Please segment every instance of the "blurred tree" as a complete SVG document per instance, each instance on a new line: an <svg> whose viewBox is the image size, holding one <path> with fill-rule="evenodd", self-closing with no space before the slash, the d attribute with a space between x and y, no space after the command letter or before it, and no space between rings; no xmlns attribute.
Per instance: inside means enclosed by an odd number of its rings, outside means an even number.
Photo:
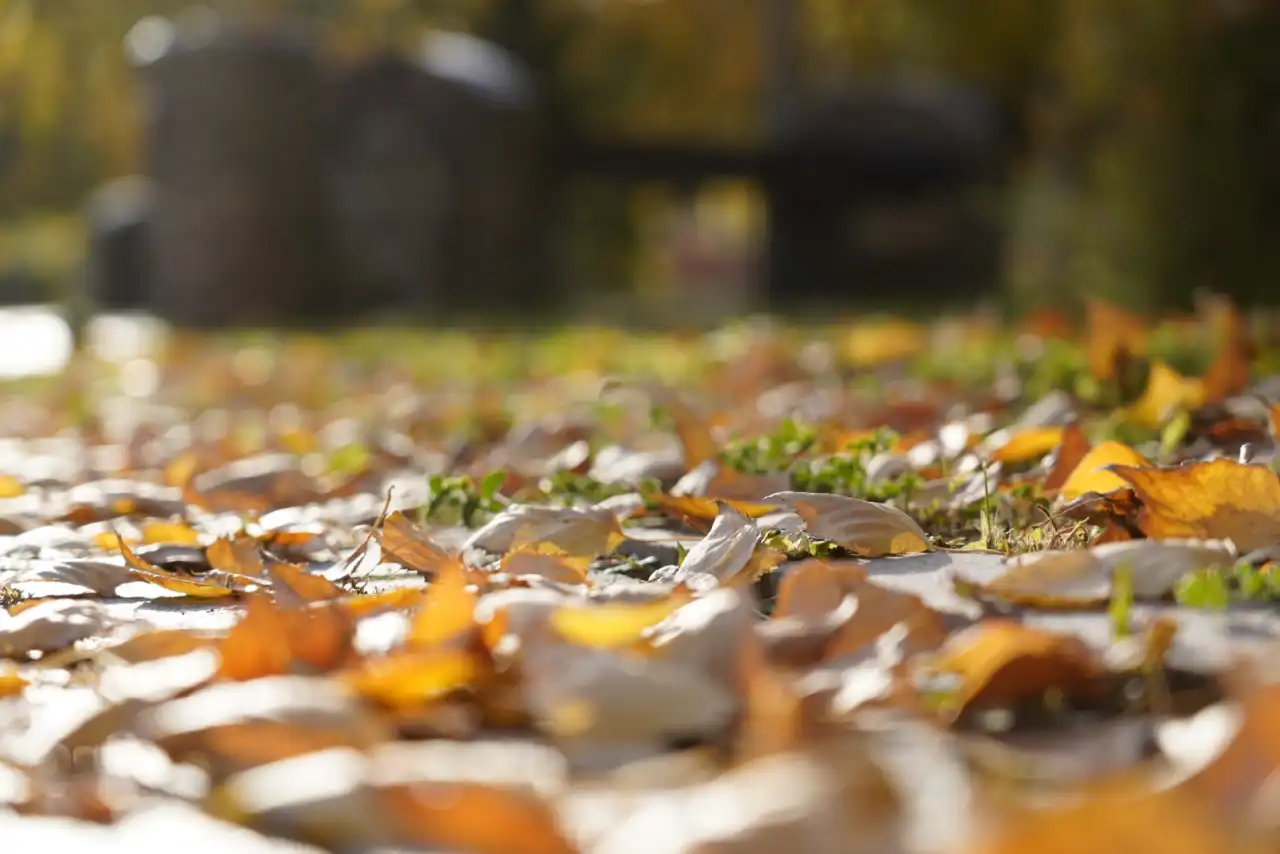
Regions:
<svg viewBox="0 0 1280 854"><path fill-rule="evenodd" d="M793 0L800 5L801 77L817 91L836 87L853 75L901 67L924 67L961 77L994 93L1006 107L1015 144L1007 274L1019 299L1041 302L1082 287L1129 293L1134 303L1183 299L1195 286L1213 286L1247 298L1269 299L1280 271L1280 240L1274 239L1280 201L1280 162L1271 155L1280 139L1280 67L1273 55L1280 38L1280 6L1272 0L972 0ZM354 56L378 47L411 47L430 26L472 31L505 43L534 67L555 127L634 137L662 136L704 141L758 142L764 134L761 0L206 0L225 14L250 17L299 16L313 24L336 57ZM139 133L133 78L120 49L125 33L144 14L174 14L190 0L0 0L0 219L76 209L94 185L137 168Z"/></svg>

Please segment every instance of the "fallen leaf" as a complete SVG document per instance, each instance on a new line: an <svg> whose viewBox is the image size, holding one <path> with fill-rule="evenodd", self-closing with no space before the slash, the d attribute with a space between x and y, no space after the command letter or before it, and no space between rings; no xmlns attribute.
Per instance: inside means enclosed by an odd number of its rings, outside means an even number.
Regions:
<svg viewBox="0 0 1280 854"><path fill-rule="evenodd" d="M929 550L926 534L914 520L903 511L891 505L872 502L840 495L796 492L780 492L766 498L783 504L794 510L804 522L806 530L814 536L831 541L859 555L869 557L923 552Z"/></svg>
<svg viewBox="0 0 1280 854"><path fill-rule="evenodd" d="M1228 298L1217 296L1205 301L1204 308L1216 330L1218 339L1217 353L1202 379L1204 403L1213 403L1243 392L1249 385L1252 375L1252 365L1257 353L1251 330L1248 324Z"/></svg>
<svg viewBox="0 0 1280 854"><path fill-rule="evenodd" d="M1103 674L1103 667L1084 644L1075 637L1032 628L1011 620L989 619L960 631L950 637L936 655L923 656L915 663L917 675L929 677L942 676L959 679L958 688L948 692L938 707L946 719L953 721L966 712L1014 706L1023 701L1040 699L1049 689L1061 690L1067 697L1094 696L1098 694L1096 679Z"/></svg>
<svg viewBox="0 0 1280 854"><path fill-rule="evenodd" d="M991 461L1007 464L1019 464L1040 459L1062 443L1065 428L1050 426L1024 429L1016 432L1002 445L992 452Z"/></svg>
<svg viewBox="0 0 1280 854"><path fill-rule="evenodd" d="M518 505L507 508L470 536L463 545L463 551L474 548L502 555L520 545L548 542L568 555L595 557L609 553L625 539L613 513L607 508L576 509L537 505Z"/></svg>
<svg viewBox="0 0 1280 854"><path fill-rule="evenodd" d="M1152 360L1147 385L1141 397L1124 411L1127 418L1134 423L1149 428L1159 428L1177 411L1195 411L1202 407L1206 400L1206 392L1200 379L1184 377L1161 360Z"/></svg>
<svg viewBox="0 0 1280 854"><path fill-rule="evenodd" d="M1016 854L1031 851L1059 854L1089 850L1102 850L1143 854L1258 854L1271 850L1260 838L1253 840L1208 808L1177 789L1156 790L1136 776L1076 796L1070 804L1003 815L989 838L965 849L973 854ZM1107 840L1102 848L1097 847L1102 839Z"/></svg>
<svg viewBox="0 0 1280 854"><path fill-rule="evenodd" d="M603 649L614 649L635 644L642 638L646 630L661 622L692 599L686 587L678 587L670 594L654 601L641 603L617 603L564 605L555 609L550 616L550 625L559 637L569 643L584 647Z"/></svg>
<svg viewBox="0 0 1280 854"><path fill-rule="evenodd" d="M117 537L118 545L133 576L139 580L146 581L174 592L198 598L222 598L237 595L238 591L226 586L205 580L168 571L139 557L121 538Z"/></svg>
<svg viewBox="0 0 1280 854"><path fill-rule="evenodd" d="M409 845L444 851L466 851L475 854L577 854L578 850L566 839L551 808L532 793L471 783L447 782L391 787L378 792L378 802L388 821L398 829L398 835Z"/></svg>
<svg viewBox="0 0 1280 854"><path fill-rule="evenodd" d="M346 671L339 676L343 684L363 697L393 708L421 707L450 693L474 683L481 673L474 656L462 650L400 651L383 658L367 659L351 670Z"/></svg>
<svg viewBox="0 0 1280 854"><path fill-rule="evenodd" d="M1192 540L1128 540L1097 545L1089 549L1060 550L1035 552L1008 558L1006 573L986 583L966 582L966 586L980 591L983 595L1017 605L1045 609L1095 608L1105 605L1111 595L1112 578L1117 570L1128 569L1134 596L1143 599L1158 599L1170 593L1181 578L1192 572L1214 566L1229 567L1235 555L1230 543Z"/></svg>
<svg viewBox="0 0 1280 854"><path fill-rule="evenodd" d="M1146 355L1148 328L1142 319L1117 306L1093 296L1087 296L1085 300L1086 316L1086 355L1090 372L1094 378L1101 382L1108 382L1117 376L1117 360L1122 352L1135 356Z"/></svg>
<svg viewBox="0 0 1280 854"><path fill-rule="evenodd" d="M1151 463L1127 445L1112 440L1101 443L1085 454L1062 486L1059 495L1070 502L1090 492L1105 494L1127 486L1127 482L1108 468L1112 466L1150 466Z"/></svg>
<svg viewBox="0 0 1280 854"><path fill-rule="evenodd" d="M278 562L274 562L266 568L267 577L271 583L273 594L277 601L286 607L299 608L312 603L327 602L342 598L345 594L344 590L322 576L308 573L300 566Z"/></svg>
<svg viewBox="0 0 1280 854"><path fill-rule="evenodd" d="M221 660L217 675L220 680L245 681L270 676L286 675L295 672L325 672L340 666L351 657L355 628L350 616L344 611L333 606L288 610L279 607L263 594L248 595L244 615L219 644L217 649Z"/></svg>
<svg viewBox="0 0 1280 854"><path fill-rule="evenodd" d="M5 474L7 475L0 475L0 499L5 499L18 497L26 494L26 488L24 484L14 476Z"/></svg>
<svg viewBox="0 0 1280 854"><path fill-rule="evenodd" d="M678 519L686 517L706 521L714 520L719 513L719 506L717 499L692 495L673 495L659 493L648 497L653 501L665 512ZM745 517L755 519L777 510L775 505L759 502L725 499L719 499Z"/></svg>
<svg viewBox="0 0 1280 854"><path fill-rule="evenodd" d="M385 553L411 570L426 574L434 573L439 565L453 557L451 553L431 540L430 536L408 519L402 511L396 511L388 515L375 534Z"/></svg>
<svg viewBox="0 0 1280 854"><path fill-rule="evenodd" d="M1090 443L1078 423L1074 422L1064 428L1060 445L1053 465L1043 483L1043 489L1046 494L1053 494L1061 489L1091 449Z"/></svg>
<svg viewBox="0 0 1280 854"><path fill-rule="evenodd" d="M216 540L206 548L206 557L212 567L221 571L251 577L260 577L264 575L264 565L259 543L252 537L242 534L231 538L223 537Z"/></svg>
<svg viewBox="0 0 1280 854"><path fill-rule="evenodd" d="M29 683L14 670L10 668L5 668L0 673L0 699L3 699L20 695Z"/></svg>
<svg viewBox="0 0 1280 854"><path fill-rule="evenodd" d="M1142 505L1139 523L1143 531L1154 539L1201 539L1230 540L1242 554L1280 543L1280 476L1263 466L1241 464L1228 459L1217 459L1169 468L1156 468L1113 465L1108 470L1134 489Z"/></svg>
<svg viewBox="0 0 1280 854"><path fill-rule="evenodd" d="M569 584L590 584L587 571L592 559L586 556L574 557L566 554L553 544L544 542L519 547L503 556L499 571L515 576L534 576L558 583Z"/></svg>
<svg viewBox="0 0 1280 854"><path fill-rule="evenodd" d="M407 645L418 648L432 648L469 635L476 627L475 616L478 595L470 588L465 568L454 558L438 567L434 582L428 587L423 601L411 624L407 641Z"/></svg>
<svg viewBox="0 0 1280 854"><path fill-rule="evenodd" d="M42 601L15 614L0 610L0 656L19 657L35 652L44 653L62 649L80 640L102 634L113 622L103 607L95 602L70 599L55 599Z"/></svg>

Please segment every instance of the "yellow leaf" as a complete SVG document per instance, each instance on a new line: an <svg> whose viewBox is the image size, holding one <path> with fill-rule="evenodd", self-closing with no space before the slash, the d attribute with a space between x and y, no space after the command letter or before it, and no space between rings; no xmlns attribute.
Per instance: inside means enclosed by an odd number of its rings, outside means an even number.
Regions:
<svg viewBox="0 0 1280 854"><path fill-rule="evenodd" d="M1280 543L1280 476L1263 466L1241 464L1227 459L1217 459L1171 468L1138 468L1120 465L1111 467L1112 473L1124 483L1132 486L1143 508L1138 521L1142 530L1152 539L1230 539L1242 554Z"/></svg>
<svg viewBox="0 0 1280 854"><path fill-rule="evenodd" d="M651 497L662 509L678 517L687 517L704 521L711 521L718 515L719 509L716 498L687 495L676 496L665 494L659 494ZM730 499L719 499L747 518L757 518L777 510L777 505L761 502Z"/></svg>
<svg viewBox="0 0 1280 854"><path fill-rule="evenodd" d="M1196 411L1203 405L1206 396L1203 383L1198 379L1184 377L1166 364L1156 360L1151 362L1148 384L1142 396L1133 404L1125 410L1125 417L1130 421L1144 427L1157 428L1163 425L1167 419L1179 410Z"/></svg>
<svg viewBox="0 0 1280 854"><path fill-rule="evenodd" d="M682 587L663 599L644 603L612 603L596 605L568 605L557 608L552 614L550 620L552 627L560 637L569 642L584 647L612 649L628 646L640 640L645 630L665 619L692 599L691 593Z"/></svg>
<svg viewBox="0 0 1280 854"><path fill-rule="evenodd" d="M12 498L22 496L26 491L26 487L16 478L10 475L0 475L0 498Z"/></svg>
<svg viewBox="0 0 1280 854"><path fill-rule="evenodd" d="M884 363L909 359L922 351L927 343L927 335L920 326L901 320L891 320L881 323L856 325L848 331L845 341L845 357L851 365L858 367L873 367Z"/></svg>
<svg viewBox="0 0 1280 854"><path fill-rule="evenodd" d="M394 708L419 706L473 683L481 673L474 656L460 650L437 650L424 652L403 652L379 659L366 660L359 668L342 674L341 679L350 689L367 698Z"/></svg>
<svg viewBox="0 0 1280 854"><path fill-rule="evenodd" d="M153 521L141 526L142 542L146 544L173 544L200 545L200 535L186 523Z"/></svg>
<svg viewBox="0 0 1280 854"><path fill-rule="evenodd" d="M1106 441L1093 448L1080 461L1061 488L1060 495L1067 500L1074 500L1089 492L1105 493L1124 488L1127 482L1104 467L1116 465L1148 466L1152 464L1126 444L1114 441Z"/></svg>
<svg viewBox="0 0 1280 854"><path fill-rule="evenodd" d="M174 592L197 598L218 598L236 595L235 591L227 587L172 572L150 563L136 555L123 538L117 537L117 544L129 566L131 575L140 580L149 582Z"/></svg>
<svg viewBox="0 0 1280 854"><path fill-rule="evenodd" d="M593 559L587 556L570 556L549 541L523 545L509 552L503 557L500 567L501 572L517 576L531 575L566 584L589 584L587 570Z"/></svg>
<svg viewBox="0 0 1280 854"><path fill-rule="evenodd" d="M1062 441L1064 434L1064 427L1037 427L1022 430L1016 433L1004 444L992 453L991 458L994 462L1009 464L1017 464L1040 459L1059 445Z"/></svg>

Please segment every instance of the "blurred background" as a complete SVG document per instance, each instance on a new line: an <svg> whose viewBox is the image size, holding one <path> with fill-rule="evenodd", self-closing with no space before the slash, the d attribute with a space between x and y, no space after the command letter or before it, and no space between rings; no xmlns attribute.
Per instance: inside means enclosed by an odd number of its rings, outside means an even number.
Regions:
<svg viewBox="0 0 1280 854"><path fill-rule="evenodd" d="M882 309L909 315L986 305L1009 311L1072 305L1086 292L1139 309L1183 308L1206 286L1249 307L1275 303L1280 292L1280 4L1270 0L552 0L230 0L203 5L155 0L0 0L0 302L59 303L81 313L142 310L187 327L349 322L353 319L695 323L760 311L801 316Z"/></svg>

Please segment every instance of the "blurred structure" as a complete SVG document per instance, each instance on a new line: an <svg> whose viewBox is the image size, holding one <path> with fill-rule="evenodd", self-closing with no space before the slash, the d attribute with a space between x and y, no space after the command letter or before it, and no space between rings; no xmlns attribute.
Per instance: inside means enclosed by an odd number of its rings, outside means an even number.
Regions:
<svg viewBox="0 0 1280 854"><path fill-rule="evenodd" d="M527 290L539 161L531 88L521 67L496 47L459 34L439 34L427 40L418 58L379 56L343 73L335 85L325 135L327 153L327 210L344 287L366 306L464 307L470 297L512 298Z"/></svg>
<svg viewBox="0 0 1280 854"><path fill-rule="evenodd" d="M109 183L92 195L87 206L88 251L85 272L88 295L94 304L109 311L131 311L148 307L154 275L151 265L150 227L153 216L154 196L151 180L137 176L129 176Z"/></svg>
<svg viewBox="0 0 1280 854"><path fill-rule="evenodd" d="M132 40L133 55L142 73L146 112L147 172L154 182L154 200L149 230L154 276L148 300L158 314L176 323L191 326L272 323L309 319L329 306L333 298L323 212L321 118L325 95L312 45L304 33L278 27L267 30L229 28L212 12L170 24L149 19Z"/></svg>
<svg viewBox="0 0 1280 854"><path fill-rule="evenodd" d="M149 201L95 216L91 287L100 306L111 308L144 302L165 319L188 326L354 321L363 313L405 309L421 316L468 311L523 316L534 306L543 311L569 296L553 253L573 201L562 189L581 177L625 188L664 183L687 195L724 178L758 185L767 209L766 262L746 293L713 292L729 312L877 302L908 289L928 298L976 296L996 283L997 234L966 202L966 192L991 178L996 136L984 101L973 92L935 80L900 77L819 93L798 87L786 4L771 2L773 78L766 109L773 119L763 145L698 144L679 139L632 141L599 137L564 128L548 134L533 74L506 50L472 36L434 31L413 54L383 53L331 68L319 60L307 31L288 26L232 27L207 11L173 22L149 17L136 25L127 43L144 81ZM134 289L116 281L131 263L137 268Z"/></svg>

